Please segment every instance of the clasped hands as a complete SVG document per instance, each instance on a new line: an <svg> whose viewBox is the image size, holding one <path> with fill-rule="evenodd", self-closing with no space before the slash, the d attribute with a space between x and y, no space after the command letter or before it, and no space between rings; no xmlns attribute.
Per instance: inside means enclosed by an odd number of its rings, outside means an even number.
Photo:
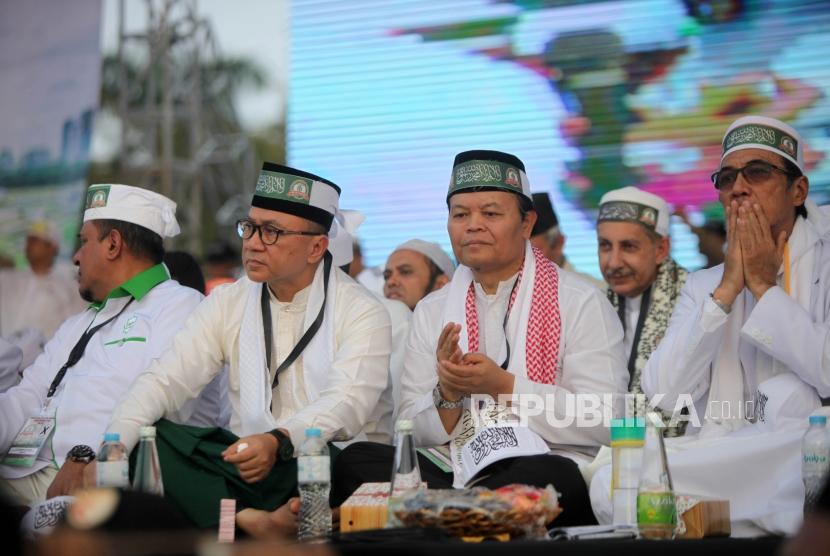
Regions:
<svg viewBox="0 0 830 556"><path fill-rule="evenodd" d="M497 399L499 394L508 394L513 392L514 376L485 355L477 352L462 353L459 343L461 324L448 323L443 329L439 337L436 353L438 376L440 386L443 397L452 402L471 394L487 394Z"/></svg>
<svg viewBox="0 0 830 556"><path fill-rule="evenodd" d="M727 247L723 277L720 284L713 294L716 299L730 306L745 287L758 299L771 287L775 286L778 273L781 266L788 235L786 231L779 232L777 237L773 237L770 224L760 204L753 195L738 201L733 199L726 207L727 223Z"/></svg>

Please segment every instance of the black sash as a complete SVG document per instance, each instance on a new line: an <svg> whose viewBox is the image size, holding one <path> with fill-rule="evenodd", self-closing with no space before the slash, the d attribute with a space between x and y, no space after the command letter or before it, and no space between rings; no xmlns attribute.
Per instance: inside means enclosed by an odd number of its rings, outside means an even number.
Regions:
<svg viewBox="0 0 830 556"><path fill-rule="evenodd" d="M99 330L120 316L132 302L135 298L131 297L121 310L115 315L104 322L90 329L87 329L72 349L66 362L60 369L51 384L47 394L47 398L51 398L59 386L69 368L73 367L81 359L88 344L93 335Z"/></svg>
<svg viewBox="0 0 830 556"><path fill-rule="evenodd" d="M322 323L327 300L328 287L332 262L332 255L327 251L324 255L324 299L317 316L296 345L281 364L277 367L272 385L272 389L277 387L279 374L291 365L307 346L318 331ZM262 284L261 302L266 358L266 365L270 373L272 346L272 324L270 306L270 299L267 282Z"/></svg>

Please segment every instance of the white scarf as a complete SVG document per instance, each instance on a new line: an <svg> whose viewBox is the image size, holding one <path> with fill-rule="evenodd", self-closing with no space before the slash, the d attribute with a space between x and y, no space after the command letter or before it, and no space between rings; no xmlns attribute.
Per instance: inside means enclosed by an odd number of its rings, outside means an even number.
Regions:
<svg viewBox="0 0 830 556"><path fill-rule="evenodd" d="M242 436L266 432L278 427L271 410L272 395L271 380L266 362L261 302L262 283L250 282L240 330L239 345L240 413ZM302 369L296 370L303 373L306 394L309 402L314 402L326 385L335 349L334 334L336 295L339 271L333 266L330 275L326 305L322 325L302 353ZM305 313L303 331L307 330L317 316L323 301L323 262L321 261L314 276ZM272 311L273 330L277 330L278 312ZM283 358L288 354L280 354Z"/></svg>

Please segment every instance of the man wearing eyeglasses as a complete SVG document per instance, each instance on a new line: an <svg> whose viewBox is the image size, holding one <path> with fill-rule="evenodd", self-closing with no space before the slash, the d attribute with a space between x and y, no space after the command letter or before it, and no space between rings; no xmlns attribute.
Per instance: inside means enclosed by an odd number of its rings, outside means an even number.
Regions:
<svg viewBox="0 0 830 556"><path fill-rule="evenodd" d="M323 440L350 440L367 426L387 381L392 330L387 312L375 297L338 268L351 260L351 241L337 219L340 188L329 180L292 168L265 162L258 180L249 215L237 224L246 276L234 283L220 286L204 301L174 340L174 347L138 378L114 415L108 431L118 432L129 450L138 442L139 426L150 425L197 394L227 363L229 367L230 431L191 430L162 421L156 427L166 497L173 500L198 527L216 526L220 498L235 498L248 509L237 515L237 524L258 535L295 532L297 501L288 501L297 484L295 449L304 441L306 428L320 428Z"/></svg>
<svg viewBox="0 0 830 556"><path fill-rule="evenodd" d="M711 176L726 213L728 245L724 264L690 274L667 332L643 373L643 387L648 395L663 394L661 407L671 408L679 395L688 394L696 402L697 414L703 418L704 429L737 429L759 418L756 391L761 383L783 373L792 373L812 389L816 398L830 396L830 295L830 250L828 236L830 222L808 197L809 181L804 172L803 142L797 131L781 121L752 115L733 122L724 137L721 167ZM811 408L804 406L805 420Z"/></svg>
<svg viewBox="0 0 830 556"><path fill-rule="evenodd" d="M689 274L664 337L644 368L641 382L646 396L661 409L672 410L679 401L692 410L685 438L667 439L668 462L675 491L729 500L733 532L740 529L741 535L770 533L793 534L803 519L804 489L801 480L801 440L808 423L807 417L822 406L820 397L830 396L830 220L808 197L809 184L805 172L802 137L792 127L775 119L754 116L737 119L724 135L720 168L711 176L726 212L728 245L724 264ZM591 486L592 505L600 522L610 521L612 504L609 499L610 467L595 473Z"/></svg>

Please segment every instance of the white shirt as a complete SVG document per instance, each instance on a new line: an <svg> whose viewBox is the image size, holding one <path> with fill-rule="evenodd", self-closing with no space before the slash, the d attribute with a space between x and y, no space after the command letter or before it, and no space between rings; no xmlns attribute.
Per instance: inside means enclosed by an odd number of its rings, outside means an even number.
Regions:
<svg viewBox="0 0 830 556"><path fill-rule="evenodd" d="M345 440L358 434L369 424L369 418L387 384L391 344L389 316L375 297L341 271L333 268L332 276L337 288L334 329L335 351L328 386L313 400L305 391L301 357L280 375L273 408L278 416L277 426L288 430L296 448L303 441L305 428L318 427L325 439ZM174 410L199 393L227 363L229 367L229 395L231 406L230 431L241 434L240 404L239 336L250 280L243 278L236 282L218 287L206 298L173 341L173 347L136 380L122 403L115 411L109 431L119 433L128 449L137 444L139 427L154 422L166 412ZM280 310L279 326L275 331L274 359L281 362L299 340L304 331L296 323L301 321L299 307L307 301L300 292L293 302L282 304L271 298L272 316Z"/></svg>
<svg viewBox="0 0 830 556"><path fill-rule="evenodd" d="M624 306L624 315L625 319L624 336L624 346L626 357L630 357L639 317L642 300L642 294L632 298L625 297Z"/></svg>
<svg viewBox="0 0 830 556"><path fill-rule="evenodd" d="M10 479L25 476L49 465L60 466L70 448L79 444L85 444L97 449L116 405L135 378L156 358L168 348L173 337L202 298L200 293L169 279L155 286L140 299L134 300L119 317L99 330L91 339L80 361L67 371L50 404L50 411L55 410L56 426L51 442L46 444L33 468L21 468L0 464L0 476ZM110 298L98 312L92 308L65 321L32 366L27 369L21 383L0 395L0 453L5 454L15 437L29 417L37 416L46 403L47 392L58 371L67 360L70 352L87 328L103 322L119 313L130 297Z"/></svg>
<svg viewBox="0 0 830 556"><path fill-rule="evenodd" d="M20 364L23 355L22 351L19 347L0 337L0 394L18 383Z"/></svg>
<svg viewBox="0 0 830 556"><path fill-rule="evenodd" d="M628 376L623 357L622 330L618 317L601 291L570 272L559 270L559 300L562 333L557 365L557 381L555 385L537 383L523 376L515 376L514 394L534 394L548 401L542 414L530 417L530 427L559 453L572 456L593 454L601 444L608 443L608 430L600 426L579 428L575 419L566 426L551 426L548 421L565 423L569 417L575 418L574 405L564 399L571 394L589 394L622 393L627 390ZM433 401L432 393L437 381L436 346L442 329L444 308L450 288L446 286L426 297L416 306L407 346L402 387L401 417L414 419L418 445L440 445L449 442L460 430L460 423L449 435L445 430ZM480 346L492 360L503 349L505 340L503 325L507 304L513 285L514 278L499 284L496 294L487 296L477 283L475 288L480 327Z"/></svg>
<svg viewBox="0 0 830 556"><path fill-rule="evenodd" d="M56 263L46 275L37 275L29 269L5 270L0 271L0 336L5 337L23 349L24 353L24 368L33 362L42 350L42 345L52 337L57 329L67 318L84 310L87 305L79 295L76 275L71 268Z"/></svg>
<svg viewBox="0 0 830 556"><path fill-rule="evenodd" d="M792 372L816 390L820 397L830 397L830 271L830 248L827 235L821 242L816 238L805 254L813 258L813 270L810 276L794 276L794 286L801 285L808 310L796 299L787 294L781 286L771 287L758 301L747 289L742 292L728 315L713 302L711 295L722 279L724 264L690 274L673 313L666 334L643 370L642 385L647 396L664 395L659 407L673 410L679 395L689 394L702 421L705 412L713 375L734 379L745 400L754 395L755 388L765 380L782 373ZM795 243L797 234L806 233L805 222L799 218L790 241ZM729 360L733 363L729 369L718 369L719 361ZM818 209L810 210L810 220L821 215Z"/></svg>

